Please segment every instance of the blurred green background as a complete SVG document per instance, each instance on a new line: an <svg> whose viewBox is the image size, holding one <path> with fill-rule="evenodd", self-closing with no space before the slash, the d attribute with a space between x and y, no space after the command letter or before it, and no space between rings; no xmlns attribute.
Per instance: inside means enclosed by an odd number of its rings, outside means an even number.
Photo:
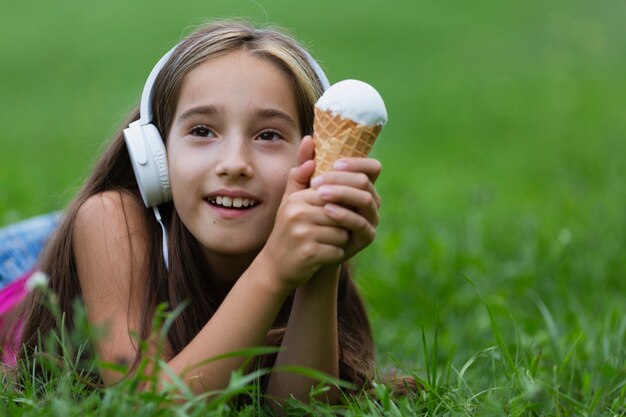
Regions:
<svg viewBox="0 0 626 417"><path fill-rule="evenodd" d="M591 332L612 315L624 316L625 264L623 253L625 245L626 65L625 1L430 1L318 0L310 2L262 1L40 1L3 2L0 13L0 225L64 207L76 191L102 147L138 100L147 74L158 58L196 25L219 17L246 17L260 24L271 23L286 28L309 47L333 82L346 78L362 79L374 85L386 100L390 120L373 152L385 167L378 185L383 198L382 219L377 240L356 262L357 276L371 311L382 362L391 362L388 352L407 364L422 364L421 331L430 339L437 327L442 360L462 361L494 342L482 299L467 279L473 281L511 339L540 346L549 336L566 347L578 332ZM556 325L551 328L540 306L545 305Z"/></svg>

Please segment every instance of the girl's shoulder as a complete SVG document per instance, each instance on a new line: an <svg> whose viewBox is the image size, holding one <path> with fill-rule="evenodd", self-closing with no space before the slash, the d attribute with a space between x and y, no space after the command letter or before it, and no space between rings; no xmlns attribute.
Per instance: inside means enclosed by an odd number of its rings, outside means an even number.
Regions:
<svg viewBox="0 0 626 417"><path fill-rule="evenodd" d="M72 240L77 255L92 248L96 251L115 248L115 252L126 249L128 253L145 250L149 240L149 229L143 204L139 198L127 191L110 190L93 195L86 199L78 209L74 223Z"/></svg>
<svg viewBox="0 0 626 417"><path fill-rule="evenodd" d="M129 228L130 231L137 232L146 229L145 212L145 208L142 202L139 198L128 191L124 190L108 190L88 197L81 205L77 211L76 220L76 226L81 227L101 227L103 222L107 228L114 228L123 224L124 228Z"/></svg>

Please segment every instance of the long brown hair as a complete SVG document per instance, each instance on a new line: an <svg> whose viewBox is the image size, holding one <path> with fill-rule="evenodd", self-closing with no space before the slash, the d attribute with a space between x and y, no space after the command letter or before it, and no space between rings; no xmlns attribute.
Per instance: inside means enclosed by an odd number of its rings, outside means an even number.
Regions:
<svg viewBox="0 0 626 417"><path fill-rule="evenodd" d="M184 77L191 70L211 57L237 50L244 50L255 56L272 62L289 77L295 90L303 135L312 133L313 105L322 92L321 84L300 46L287 36L274 29L257 29L240 21L222 21L200 28L180 43L157 77L153 89L152 102L153 120L166 142ZM158 304L166 303L172 310L185 301L188 305L174 321L167 335L172 354L176 355L189 343L212 316L226 295L214 288L200 244L183 225L171 201L159 207L168 230L170 259L169 272L165 265L162 254L160 229L149 208L143 211L144 219L150 230L148 264L141 309L139 336L143 341L150 336L153 317ZM72 302L82 295L76 268L72 236L78 211L90 197L109 190L129 192L141 199L121 130L114 137L76 197L67 208L63 219L44 250L39 267L50 277L49 287L58 297L60 310L65 314L67 328L73 328ZM340 349L340 378L363 385L372 378L374 368L372 335L364 306L347 268L342 266L338 298L338 318ZM31 292L20 308L19 315L23 319L22 342L27 348L19 350L23 357L36 348L40 336L57 327L54 317L41 301L42 292ZM284 305L267 337L266 344L279 345L284 334L292 303L290 298ZM138 119L138 111L134 110L121 128ZM274 357L266 357L263 365L271 366ZM139 349L133 365L137 365L140 353ZM8 341L5 331L4 342Z"/></svg>

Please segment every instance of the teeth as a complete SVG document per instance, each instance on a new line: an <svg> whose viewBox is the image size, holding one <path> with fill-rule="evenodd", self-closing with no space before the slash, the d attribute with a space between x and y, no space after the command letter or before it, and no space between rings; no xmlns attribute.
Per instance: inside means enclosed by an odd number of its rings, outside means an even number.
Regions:
<svg viewBox="0 0 626 417"><path fill-rule="evenodd" d="M246 198L237 197L233 198L226 196L217 196L210 199L211 203L225 207L232 207L236 208L247 207L252 207L257 203L254 200Z"/></svg>

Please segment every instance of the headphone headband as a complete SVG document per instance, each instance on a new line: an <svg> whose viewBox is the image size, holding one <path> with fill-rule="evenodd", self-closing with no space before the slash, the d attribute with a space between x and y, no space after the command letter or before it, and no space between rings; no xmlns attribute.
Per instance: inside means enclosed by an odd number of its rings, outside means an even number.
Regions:
<svg viewBox="0 0 626 417"><path fill-rule="evenodd" d="M140 125L145 125L152 122L152 89L155 81L158 75L169 59L178 45L171 49L163 56L160 59L155 65L151 71L145 83L141 98L140 107Z"/></svg>

